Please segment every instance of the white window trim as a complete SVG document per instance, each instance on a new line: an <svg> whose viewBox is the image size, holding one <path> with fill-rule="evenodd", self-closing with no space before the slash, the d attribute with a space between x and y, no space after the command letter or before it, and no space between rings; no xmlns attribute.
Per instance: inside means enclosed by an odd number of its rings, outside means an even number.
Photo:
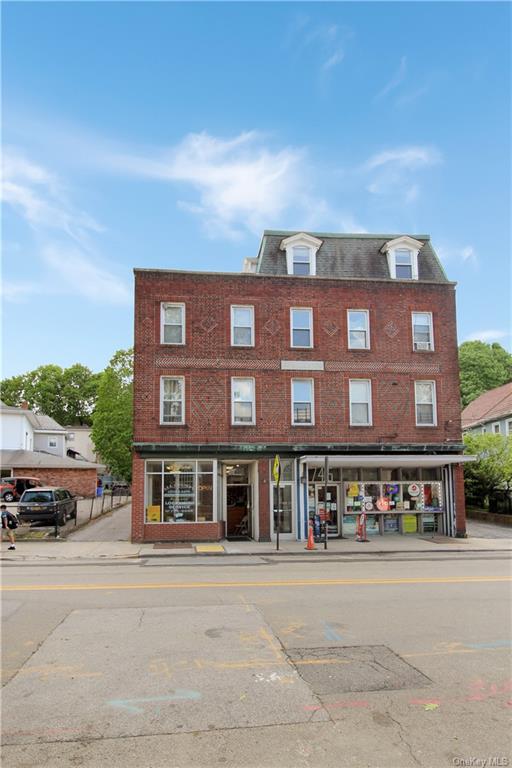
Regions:
<svg viewBox="0 0 512 768"><path fill-rule="evenodd" d="M296 277L307 277L316 276L316 253L324 241L302 232L291 236L282 240L280 245L280 249L286 251L287 274ZM310 256L310 274L304 276L294 275L293 270L293 248L297 246L303 246L309 248Z"/></svg>
<svg viewBox="0 0 512 768"><path fill-rule="evenodd" d="M414 397L415 419L416 427L420 428L424 427L429 428L433 427L437 427L437 405L436 380L416 380L414 383ZM428 383L432 385L432 395L433 417L433 422L428 424L422 423L418 423L417 404L417 384L425 384Z"/></svg>
<svg viewBox="0 0 512 768"><path fill-rule="evenodd" d="M359 427L364 427L373 426L373 416L372 401L373 397L372 392L372 379L349 379L348 395L349 397L349 416L350 426ZM352 382L363 382L368 383L369 387L368 414L369 422L364 424L352 422L352 411L351 386Z"/></svg>
<svg viewBox="0 0 512 768"><path fill-rule="evenodd" d="M291 423L293 426L304 427L310 427L315 425L315 383L313 378L296 378L291 379ZM293 386L295 381L303 382L306 381L311 383L311 415L312 419L311 422L296 422L294 419L294 390Z"/></svg>
<svg viewBox="0 0 512 768"><path fill-rule="evenodd" d="M160 425L163 426L170 427L179 426L185 424L185 376L165 375L160 376ZM182 384L182 417L181 421L167 422L163 420L164 412L164 401L163 397L164 393L164 379L172 379L181 380Z"/></svg>
<svg viewBox="0 0 512 768"><path fill-rule="evenodd" d="M231 346L236 347L244 347L246 348L255 346L255 323L254 319L255 315L254 309L254 305L231 305ZM234 335L235 323L234 325L235 311L235 310L239 309L249 309L251 312L251 344L236 344L234 339Z"/></svg>
<svg viewBox="0 0 512 768"><path fill-rule="evenodd" d="M347 309L347 337L348 349L359 351L357 350L364 351L370 349L370 319L369 310L363 309L349 308L351 309ZM366 314L366 347L355 347L351 346L350 339L350 312L358 312Z"/></svg>
<svg viewBox="0 0 512 768"><path fill-rule="evenodd" d="M492 434L501 434L501 424L499 421L497 422L492 423ZM496 425L498 427L498 431L495 430Z"/></svg>
<svg viewBox="0 0 512 768"><path fill-rule="evenodd" d="M428 311L417 310L413 310L411 313L412 339L412 343L413 351L417 352L428 351L434 351L435 349L434 341L433 322L433 316L432 312ZM415 348L414 331L414 316L419 314L428 315L429 317L430 344L428 350L423 350Z"/></svg>
<svg viewBox="0 0 512 768"><path fill-rule="evenodd" d="M231 426L241 427L254 426L256 422L256 393L255 378L248 376L238 376L234 377L231 377ZM248 380L252 381L252 419L249 423L248 421L240 422L235 421L234 416L234 403L235 405L234 396L234 382L238 380Z"/></svg>
<svg viewBox="0 0 512 768"><path fill-rule="evenodd" d="M312 307L299 307L295 306L290 308L290 347L297 349L311 349L314 347L313 326L313 311ZM305 346L303 345L294 345L293 342L293 311L308 311L310 316L310 345ZM301 328L296 330L306 330Z"/></svg>
<svg viewBox="0 0 512 768"><path fill-rule="evenodd" d="M505 424L505 431L507 436L511 436L512 434L512 420L508 418Z"/></svg>
<svg viewBox="0 0 512 768"><path fill-rule="evenodd" d="M161 302L160 319L160 343L166 346L184 346L186 342L186 305L182 302ZM164 330L165 324L164 320L165 316L165 307L180 307L182 310L182 342L168 342L164 341Z"/></svg>
<svg viewBox="0 0 512 768"><path fill-rule="evenodd" d="M404 280L408 282L412 280L418 280L418 255L424 243L408 236L401 236L385 243L381 250L382 254L386 252L390 277L395 280ZM412 278L396 278L396 250L410 250L412 257L411 261L412 267Z"/></svg>

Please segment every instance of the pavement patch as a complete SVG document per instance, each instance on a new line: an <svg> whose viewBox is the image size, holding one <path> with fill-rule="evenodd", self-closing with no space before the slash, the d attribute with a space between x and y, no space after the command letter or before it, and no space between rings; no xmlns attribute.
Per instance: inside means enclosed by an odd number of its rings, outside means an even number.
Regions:
<svg viewBox="0 0 512 768"><path fill-rule="evenodd" d="M314 715L315 720L328 720L326 710L313 708L320 703L284 652L278 640L259 612L244 605L196 606L78 610L69 614L3 689L3 730L6 743L19 745L39 741L68 740L70 732L77 738L90 739L178 733L227 728L242 728L280 724L305 723ZM26 723L37 723L37 738L26 727Z"/></svg>
<svg viewBox="0 0 512 768"><path fill-rule="evenodd" d="M375 646L329 647L287 649L287 654L303 679L309 684L316 695L336 694L341 693L422 688L431 684L431 680L405 661L390 649L382 645Z"/></svg>

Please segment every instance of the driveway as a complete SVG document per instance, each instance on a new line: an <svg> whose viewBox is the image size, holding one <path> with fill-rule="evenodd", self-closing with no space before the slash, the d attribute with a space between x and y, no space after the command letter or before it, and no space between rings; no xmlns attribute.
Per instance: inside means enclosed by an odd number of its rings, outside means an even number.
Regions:
<svg viewBox="0 0 512 768"><path fill-rule="evenodd" d="M71 541L130 541L131 504L128 504L115 510L111 513L94 520L82 529L68 535L67 538Z"/></svg>

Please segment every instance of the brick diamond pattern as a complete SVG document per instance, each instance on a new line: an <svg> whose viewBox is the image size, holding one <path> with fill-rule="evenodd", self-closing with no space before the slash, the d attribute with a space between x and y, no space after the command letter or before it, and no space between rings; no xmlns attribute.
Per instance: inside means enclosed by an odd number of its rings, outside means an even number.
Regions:
<svg viewBox="0 0 512 768"><path fill-rule="evenodd" d="M333 337L337 334L339 330L339 326L333 321L327 321L323 326L323 330L329 337Z"/></svg>
<svg viewBox="0 0 512 768"><path fill-rule="evenodd" d="M194 380L192 386L190 403L191 407L191 411L194 416L209 419L213 417L223 417L225 410L225 403L230 401L226 399L225 388L222 382L213 377L207 377L200 381Z"/></svg>
<svg viewBox="0 0 512 768"><path fill-rule="evenodd" d="M383 328L384 332L390 339L394 339L399 333L399 329L397 325L392 321L388 321Z"/></svg>

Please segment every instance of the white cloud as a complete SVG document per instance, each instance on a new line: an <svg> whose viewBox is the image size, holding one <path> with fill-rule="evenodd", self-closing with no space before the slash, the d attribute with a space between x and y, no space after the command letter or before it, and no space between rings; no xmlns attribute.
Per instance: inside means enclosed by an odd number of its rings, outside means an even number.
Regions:
<svg viewBox="0 0 512 768"><path fill-rule="evenodd" d="M401 56L400 63L398 68L391 78L379 92L375 97L375 101L381 100L388 94L399 86L405 78L407 70L407 61L406 56Z"/></svg>
<svg viewBox="0 0 512 768"><path fill-rule="evenodd" d="M470 264L474 267L477 267L479 260L477 251L472 245L458 246L450 246L442 245L437 248L438 254L442 261L457 261L463 264Z"/></svg>
<svg viewBox="0 0 512 768"><path fill-rule="evenodd" d="M314 65L318 67L321 77L325 75L345 59L345 42L354 34L350 28L333 24L314 25L308 15L300 14L294 20L288 29L285 38L285 44L287 48L292 48L304 57L306 53L316 60Z"/></svg>
<svg viewBox="0 0 512 768"><path fill-rule="evenodd" d="M190 185L197 195L196 199L179 201L179 207L202 217L204 224L209 234L236 237L246 230L258 233L271 222L278 222L286 210L292 207L300 207L307 188L307 174L304 151L298 148L270 149L263 144L262 137L255 132L245 132L231 139L221 139L204 132L199 134L189 134L177 145L171 149L148 156L127 153L110 155L105 161L114 169L134 175Z"/></svg>
<svg viewBox="0 0 512 768"><path fill-rule="evenodd" d="M75 295L82 296L98 303L104 303L118 305L129 305L132 300L132 294L126 285L115 275L111 273L101 266L96 264L79 249L71 245L63 244L52 244L44 247L42 253L43 260L57 279L60 293L67 291Z"/></svg>
<svg viewBox="0 0 512 768"><path fill-rule="evenodd" d="M501 330L493 329L483 330L475 331L465 338L465 341L472 341L479 340L484 342L488 342L497 341L508 337L509 333L505 331Z"/></svg>
<svg viewBox="0 0 512 768"><path fill-rule="evenodd" d="M385 166L393 166L409 170L413 170L442 162L442 155L435 147L421 146L407 146L388 150L375 154L366 161L365 166L366 170L371 170Z"/></svg>
<svg viewBox="0 0 512 768"><path fill-rule="evenodd" d="M33 162L11 147L6 147L3 152L2 165L2 200L19 214L33 229L58 230L64 232L74 239L79 240L89 232L99 232L102 228L91 216L71 205L58 179L45 168Z"/></svg>
<svg viewBox="0 0 512 768"><path fill-rule="evenodd" d="M339 49L330 56L322 65L322 70L327 71L335 66L339 63L344 60L344 54L343 50Z"/></svg>
<svg viewBox="0 0 512 768"><path fill-rule="evenodd" d="M37 236L37 242L42 260L47 269L38 283L31 281L5 281L3 287L4 300L16 302L23 301L37 293L54 294L70 293L96 301L115 304L126 304L131 302L131 292L119 277L96 263L98 259L92 255L91 236L103 230L90 215L74 206L59 179L47 169L35 163L14 148L7 148L3 156L3 173L2 200L23 220L27 223Z"/></svg>
<svg viewBox="0 0 512 768"><path fill-rule="evenodd" d="M371 156L362 166L361 171L371 177L368 182L366 188L372 195L393 195L406 203L412 203L417 199L420 193L420 187L416 179L416 173L442 162L442 156L438 149L432 146L410 145L385 150Z"/></svg>

